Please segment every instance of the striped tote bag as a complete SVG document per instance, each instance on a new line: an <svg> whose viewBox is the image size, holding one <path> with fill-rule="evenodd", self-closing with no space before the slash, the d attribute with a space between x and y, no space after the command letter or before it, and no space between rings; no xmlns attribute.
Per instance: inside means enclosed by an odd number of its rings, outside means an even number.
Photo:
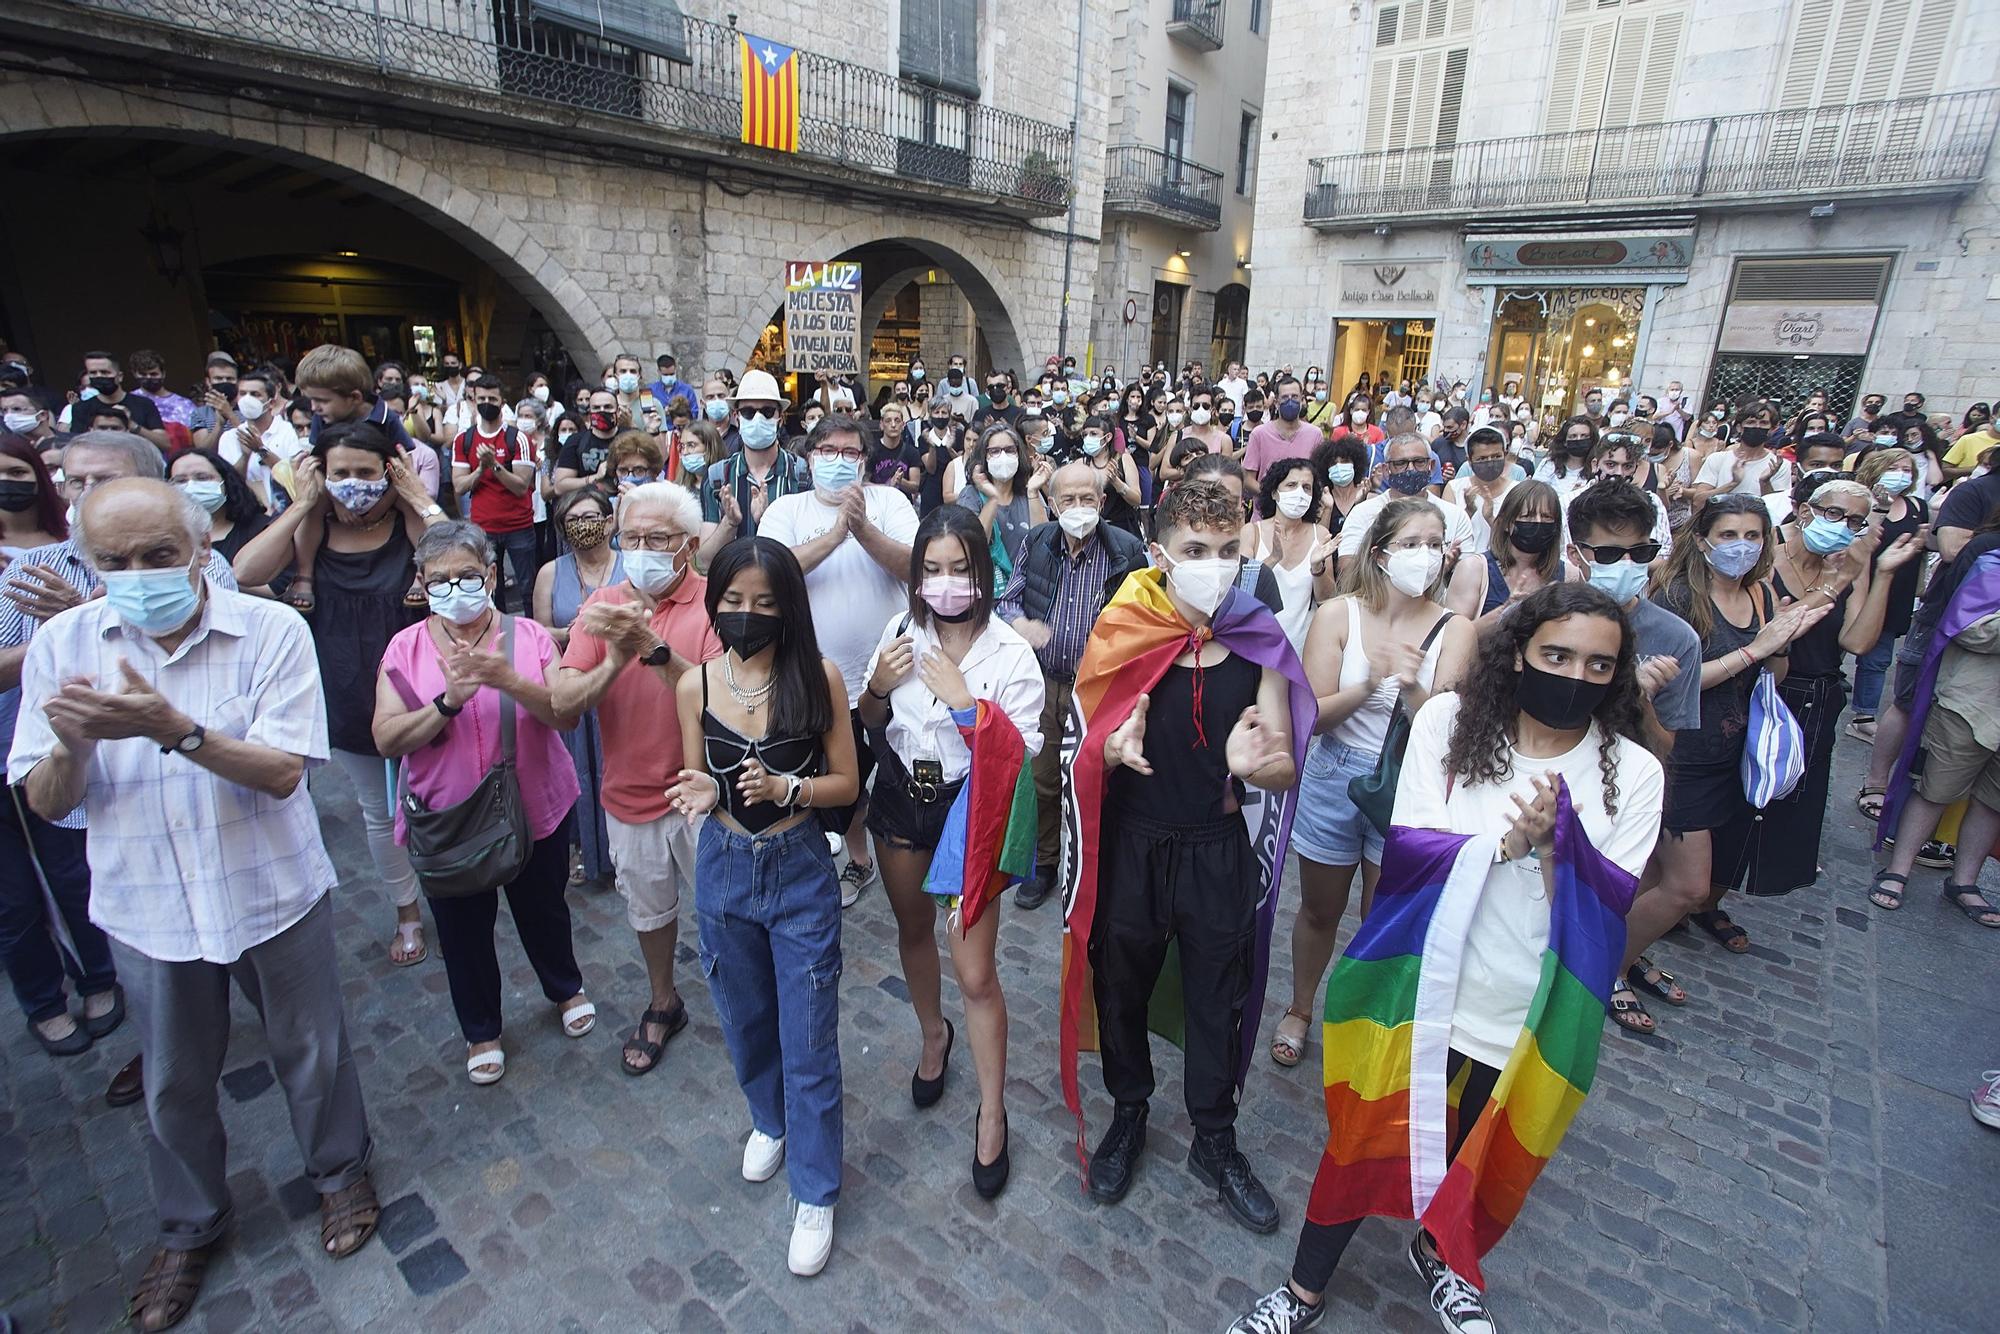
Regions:
<svg viewBox="0 0 2000 1334"><path fill-rule="evenodd" d="M1805 745L1802 729L1781 697L1772 674L1761 670L1750 699L1745 745L1740 768L1742 783L1747 799L1754 808L1762 809L1790 794L1802 780L1805 766Z"/></svg>

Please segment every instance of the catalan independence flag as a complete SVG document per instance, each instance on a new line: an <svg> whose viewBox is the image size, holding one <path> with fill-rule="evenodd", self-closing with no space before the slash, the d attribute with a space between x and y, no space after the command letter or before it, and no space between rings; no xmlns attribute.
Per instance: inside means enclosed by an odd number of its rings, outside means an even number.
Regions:
<svg viewBox="0 0 2000 1334"><path fill-rule="evenodd" d="M787 152L798 152L799 90L797 52L791 47L743 32L739 35L742 90L741 141L747 145Z"/></svg>
<svg viewBox="0 0 2000 1334"><path fill-rule="evenodd" d="M1566 784L1559 786L1550 936L1526 1020L1483 1115L1455 1159L1447 1163L1448 1129L1458 1094L1444 1078L1464 939L1494 859L1498 835L1467 836L1396 826L1389 833L1373 907L1330 977L1324 1014L1324 1079L1330 1132L1307 1206L1310 1221L1329 1225L1374 1215L1422 1220L1446 1264L1473 1284L1484 1287L1478 1264L1514 1221L1530 1187L1554 1152L1593 1083L1603 1022L1625 947L1625 917L1636 889L1635 878L1594 850L1573 810Z"/></svg>
<svg viewBox="0 0 2000 1334"><path fill-rule="evenodd" d="M959 728L972 754L969 775L948 812L923 888L937 898L956 898L962 935L970 931L995 896L1034 875L1037 832L1037 797L1024 740L1009 716L990 700L979 699L975 723Z"/></svg>

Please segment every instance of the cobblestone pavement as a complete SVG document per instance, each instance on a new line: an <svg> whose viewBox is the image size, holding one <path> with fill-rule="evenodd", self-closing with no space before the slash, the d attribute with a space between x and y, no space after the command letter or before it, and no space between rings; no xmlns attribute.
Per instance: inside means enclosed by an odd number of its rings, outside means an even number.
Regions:
<svg viewBox="0 0 2000 1334"><path fill-rule="evenodd" d="M1056 1072L1056 908L1008 915L1001 944L1011 1020L1013 1183L997 1204L980 1202L968 1184L975 1092L968 1053L957 1055L943 1104L919 1114L905 1094L917 1039L895 960L892 918L878 889L846 915L842 1041L847 1099L846 1175L832 1265L812 1282L787 1274L784 1182L750 1187L736 1173L747 1118L687 944L681 948L692 1022L657 1073L635 1080L619 1072L617 1046L643 996L637 951L615 895L576 895L578 948L602 1021L588 1040L565 1042L506 926L509 1074L491 1089L468 1086L440 963L393 971L383 957L390 912L371 881L357 813L333 772L316 775L329 843L350 880L335 895L348 1018L377 1142L374 1177L387 1207L378 1242L340 1264L317 1253L316 1216L254 1017L242 1003L223 1090L238 1218L187 1329L215 1331L682 1330L1216 1330L1285 1273L1324 1131L1316 1051L1291 1073L1257 1059L1240 1121L1241 1141L1284 1209L1278 1234L1255 1238L1233 1224L1181 1166L1189 1135L1172 1051L1162 1052L1151 1143L1135 1189L1120 1208L1095 1208L1081 1194ZM1756 944L1746 958L1677 932L1657 952L1694 997L1647 1041L1608 1031L1597 1090L1487 1269L1495 1314L1506 1330L1944 1330L1988 1327L2000 1138L1968 1117L1963 1097L1980 1069L2000 1065L2000 936L1983 932L1938 900L1935 872L1919 871L1908 906L1893 917L1869 909L1861 888L1870 860L1851 800L1861 751L1843 740L1820 886L1736 909ZM17 1025L0 1044L0 1302L30 1330L114 1328L152 1238L141 1109L107 1110L98 1095L135 1040L122 1031L82 1058L50 1062ZM1348 1255L1324 1329L1436 1329L1401 1251L1407 1227L1369 1223ZM1281 1011L1288 929L1283 916L1264 1033ZM1087 1063L1093 1130L1109 1107Z"/></svg>

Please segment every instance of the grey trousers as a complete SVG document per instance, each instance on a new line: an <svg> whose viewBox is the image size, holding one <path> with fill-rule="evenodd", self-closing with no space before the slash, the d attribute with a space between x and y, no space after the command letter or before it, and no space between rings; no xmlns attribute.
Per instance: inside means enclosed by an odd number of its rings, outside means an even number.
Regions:
<svg viewBox="0 0 2000 1334"><path fill-rule="evenodd" d="M218 1090L229 1039L229 987L233 981L261 1016L273 1067L285 1096L308 1179L323 1196L361 1180L372 1148L361 1091L345 1033L329 898L324 897L297 923L229 964L158 961L113 940L115 957L141 1041L146 1106L150 1125L149 1161L163 1248L187 1250L209 1244L224 1232L232 1209L226 1182L225 1133L218 1106Z"/></svg>

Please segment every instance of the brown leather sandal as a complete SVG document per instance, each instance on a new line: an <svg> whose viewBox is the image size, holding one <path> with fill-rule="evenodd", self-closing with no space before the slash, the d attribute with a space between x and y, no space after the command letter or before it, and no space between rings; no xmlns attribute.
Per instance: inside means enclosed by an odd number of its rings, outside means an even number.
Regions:
<svg viewBox="0 0 2000 1334"><path fill-rule="evenodd" d="M162 1248L155 1251L129 1305L129 1318L136 1329L152 1334L178 1325L192 1310L209 1264L211 1245L187 1250Z"/></svg>
<svg viewBox="0 0 2000 1334"><path fill-rule="evenodd" d="M322 1226L320 1235L323 1248L333 1259L342 1259L360 1249L375 1234L381 1211L371 1180L365 1176L354 1184L321 1197ZM343 1237L351 1233L351 1239L343 1241Z"/></svg>

